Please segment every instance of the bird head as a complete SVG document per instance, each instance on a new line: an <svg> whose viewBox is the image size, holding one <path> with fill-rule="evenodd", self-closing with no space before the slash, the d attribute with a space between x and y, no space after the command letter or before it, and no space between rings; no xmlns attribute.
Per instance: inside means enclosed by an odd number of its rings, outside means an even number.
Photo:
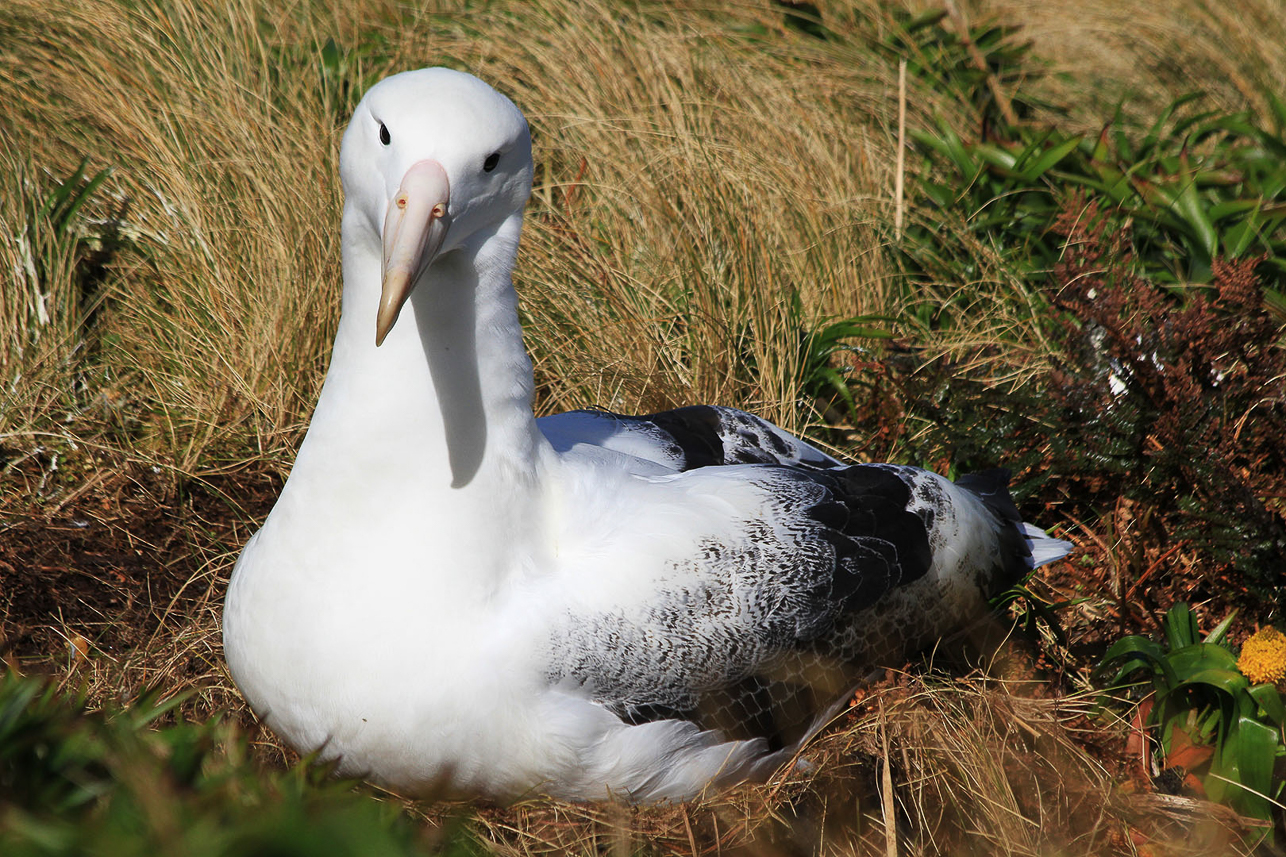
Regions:
<svg viewBox="0 0 1286 857"><path fill-rule="evenodd" d="M530 133L524 116L510 100L473 75L445 68L430 68L396 74L372 86L359 104L342 140L340 170L346 198L381 242L383 254L382 283L375 337L377 346L383 342L411 293L424 280L430 280L434 260L488 238L509 216L522 210L530 193L533 170Z"/></svg>

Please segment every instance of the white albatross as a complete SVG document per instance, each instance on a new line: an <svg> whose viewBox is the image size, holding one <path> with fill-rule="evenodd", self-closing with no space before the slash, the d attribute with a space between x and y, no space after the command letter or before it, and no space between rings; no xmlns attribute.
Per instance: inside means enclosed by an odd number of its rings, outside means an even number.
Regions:
<svg viewBox="0 0 1286 857"><path fill-rule="evenodd" d="M534 418L532 366L524 350L511 275L533 173L528 125L514 104L474 76L439 67L399 74L375 85L361 101L342 141L343 311L324 388L291 474L263 527L246 545L231 577L224 618L224 645L232 677L254 710L291 746L336 761L338 770L412 794L484 794L504 799L535 791L571 799L683 800L711 787L768 775L815 729L858 671L925 645L987 611L986 596L1069 548L1019 520L1000 471L952 482L920 469L888 465L846 466L768 423L734 409L698 406L639 418L587 411Z"/></svg>

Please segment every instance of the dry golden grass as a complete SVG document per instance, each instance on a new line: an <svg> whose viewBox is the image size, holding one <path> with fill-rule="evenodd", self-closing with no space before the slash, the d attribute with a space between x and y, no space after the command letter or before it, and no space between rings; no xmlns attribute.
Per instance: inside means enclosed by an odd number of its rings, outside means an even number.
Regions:
<svg viewBox="0 0 1286 857"><path fill-rule="evenodd" d="M1101 727L1089 728L1090 697L1042 698L1030 695L1039 685L990 680L976 674L951 682L900 675L863 695L835 728L802 752L801 763L764 786L743 786L679 806L627 807L613 804L577 805L535 798L506 808L483 809L470 824L482 840L504 857L648 853L694 855L933 855L1094 855L1152 853L1175 855L1238 854L1238 820L1225 810L1198 801L1135 793L1085 750L1085 733L1101 736ZM460 808L438 807L427 819L436 824L459 813ZM891 788L884 800L886 770Z"/></svg>
<svg viewBox="0 0 1286 857"><path fill-rule="evenodd" d="M628 409L700 400L747 404L794 426L798 334L822 316L888 309L877 245L888 205L889 141L877 124L890 108L884 69L840 64L797 36L747 42L740 29L778 23L764 8L733 8L728 15L551 3L525 15L521 3L480 19L372 6L357 25L307 5L282 14L257 4L165 3L129 8L113 2L51 4L20 1L7 12L10 41L0 92L5 104L8 149L59 178L81 159L118 168L109 187L129 202L120 219L128 244L114 266L93 364L97 384L114 385L112 406L134 417L129 443L187 474L220 468L229 449L285 466L319 384L338 303L338 134L347 110L368 82L397 69L439 61L474 70L507 90L531 115L541 170L519 278L548 407L601 404ZM342 45L378 45L379 59L351 58L351 89L337 93L319 74L318 51L332 35ZM30 425L29 418L5 414L5 430ZM795 291L802 301L802 318L789 307Z"/></svg>
<svg viewBox="0 0 1286 857"><path fill-rule="evenodd" d="M895 69L860 45L888 30L892 3L826 6L822 15L840 38L824 42L790 30L770 4L622 8L590 3L492 4L487 15L464 14L449 3L424 11L379 2L336 9L305 3L284 10L254 2L13 2L6 7L0 69L6 190L3 323L8 397L0 428L10 440L68 412L73 437L124 427L116 443L188 474L241 466L251 458L284 470L318 388L338 305L338 131L363 87L389 71L440 61L497 81L531 116L541 168L518 277L546 410L594 404L634 411L699 400L743 405L800 429L798 337L826 317L901 310L881 248L891 218ZM1102 122L1103 102L1132 92L1147 107L1202 85L1225 107L1263 108L1264 93L1283 89L1282 23L1269 0L1234 4L1024 4L995 1L965 11L994 10L1021 24L1043 55L1074 78L1040 83L1090 122ZM67 263L50 259L52 323L33 331L33 288L19 275L23 213L86 156L92 169L116 168L91 216L117 219L124 247L111 265L92 337L79 330ZM980 280L927 285L930 299L970 298L969 325L928 346L962 353L981 343L1009 343L996 372L1017 379L1043 352L1032 317L1008 296L1018 285L979 248ZM942 115L968 126L970 110L912 78L907 101L912 126ZM344 58L325 74L320 51L332 37Z"/></svg>
<svg viewBox="0 0 1286 857"><path fill-rule="evenodd" d="M560 0L493 2L482 15L460 3L271 4L265 0L6 0L0 23L0 444L14 460L48 446L81 463L28 484L0 475L0 491L36 499L54 511L97 473L140 463L201 478L244 469L286 472L322 379L339 303L338 133L364 87L389 72L439 62L478 73L512 96L533 123L538 171L517 278L544 411L594 405L634 412L705 400L747 407L791 429L801 429L799 336L828 317L904 310L882 247L892 218L897 66L862 48L862 34L883 34L898 3L821 4L838 40L822 42L788 28L771 2L630 5ZM1071 731L1086 702L1032 699L982 681L889 690L808 753L816 767L768 787L745 788L686 808L631 810L534 802L484 813L477 824L498 853L755 853L886 853L879 781L886 757L895 786L899 853L1131 854L1130 828L1165 839L1164 811L1122 794ZM1274 0L1041 3L983 0L961 6L974 18L990 9L1025 27L1039 54L1072 76L1040 83L1092 128L1123 93L1136 93L1143 112L1193 88L1210 89L1220 106L1263 109L1263 91L1286 91L1286 23ZM152 683L200 691L203 708L235 700L218 649L219 600L237 548L255 522L230 501L235 526L214 536L193 522L183 599L156 603L163 618L136 648L46 664L104 697ZM922 343L930 354L1004 343L993 365L996 380L1020 380L1044 356L1030 307L993 297L1020 285L979 246L981 282L925 284L930 299L967 296L969 324ZM82 307L67 247L36 226L37 244L23 243L34 206L81 162L115 170L85 216L114 222L122 245L101 280L101 302ZM967 107L912 79L907 104L913 125L941 116L965 128L976 121ZM42 259L43 280L26 273L31 252ZM333 37L341 59L328 66L322 48ZM73 642L85 629L67 625L57 630Z"/></svg>
<svg viewBox="0 0 1286 857"><path fill-rule="evenodd" d="M294 435L318 384L325 353L325 328L333 321L338 245L334 225L339 198L333 171L334 125L314 91L311 102L296 93L295 109L284 111L275 104L271 72L277 63L246 8L224 10L221 4L126 8L116 3L18 3L6 9L9 36L3 87L11 145L60 177L82 156L96 166L118 166L110 189L128 199L121 228L129 243L112 276L92 367L95 382L113 393L112 406L128 417L130 446L187 472L218 466L205 455L207 444L233 437L280 455L284 439Z"/></svg>
<svg viewBox="0 0 1286 857"><path fill-rule="evenodd" d="M0 172L5 178L4 192L0 196L0 233L8 239L0 243L0 267L7 275L0 290L0 319L4 322L0 339L0 394L5 402L0 430L37 430L36 416L48 414L65 396L63 390L76 373L78 331L83 317L73 287L73 271L77 260L74 242L59 240L55 229L35 216L40 207L39 180L32 165L21 158L0 125Z"/></svg>
<svg viewBox="0 0 1286 857"><path fill-rule="evenodd" d="M1233 112L1249 109L1263 116L1271 115L1267 95L1286 93L1286 19L1277 0L1234 0L1225 3L1200 0L1160 3L1137 0L1081 2L1041 2L1037 0L979 0L970 4L978 13L998 15L1023 27L1024 35L1034 42L1039 55L1050 61L1055 71L1066 73L1070 79L1046 81L1059 101L1074 106L1074 116L1088 131L1097 131L1122 100L1128 112L1150 122L1160 110L1179 97L1196 91L1208 94L1207 108Z"/></svg>

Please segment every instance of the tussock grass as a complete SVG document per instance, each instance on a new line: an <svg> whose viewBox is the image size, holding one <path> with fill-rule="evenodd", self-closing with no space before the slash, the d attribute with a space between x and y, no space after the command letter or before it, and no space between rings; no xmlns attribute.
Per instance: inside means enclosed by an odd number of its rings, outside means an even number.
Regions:
<svg viewBox="0 0 1286 857"><path fill-rule="evenodd" d="M1208 108L1229 112L1249 109L1261 117L1271 116L1271 99L1286 91L1286 57L1280 47L1286 39L1286 25L1279 5L1271 0L1240 0L1230 3L1186 2L1155 4L1134 0L1119 2L1046 3L1030 0L980 0L972 5L979 13L994 14L1019 25L1058 74L1045 81L1057 101L1074 106L1072 114L1086 131L1097 131L1121 101L1129 113L1146 121L1181 96L1197 91L1208 94Z"/></svg>
<svg viewBox="0 0 1286 857"><path fill-rule="evenodd" d="M294 436L317 387L325 353L325 328L333 323L338 244L333 121L318 93L291 92L291 109L281 109L282 93L273 82L281 60L261 37L267 23L264 10L210 5L19 4L7 11L11 72L5 83L9 127L24 129L29 138L13 141L58 163L85 156L94 164L118 166L110 189L127 200L119 227L131 240L117 262L103 318L89 335L100 343L93 367L114 389L125 432L110 439L190 473L219 466L208 453L236 438L239 447L280 455L285 440Z"/></svg>
<svg viewBox="0 0 1286 857"><path fill-rule="evenodd" d="M518 93L521 103L539 105L532 112L545 167L521 276L533 345L553 408L594 401L609 407L651 409L693 401L734 401L798 428L799 339L822 316L881 311L889 304L878 257L881 182L887 175L888 141L880 138L866 104L888 97L873 68L831 68L822 76L810 60L738 35L737 27L758 23L752 15L730 28L727 21L669 14L660 28L615 13L559 10L560 26L528 48L520 80L537 80L539 89ZM573 81L532 73L584 48L586 32L602 34L589 43L586 70L624 66L631 74L572 74Z"/></svg>
<svg viewBox="0 0 1286 857"><path fill-rule="evenodd" d="M339 132L363 90L386 73L440 63L476 72L513 97L533 123L538 171L517 277L542 412L594 405L633 412L703 401L743 406L796 431L819 421L800 390L806 340L828 318L887 314L924 357L969 355L996 384L1022 384L1046 358L1037 306L994 248L977 243L970 277L903 288L889 259L897 102L896 61L877 49L904 8L895 3L820 4L829 39L816 39L770 2L687 4L498 0L488 5L301 2L284 7L259 0L8 0L0 16L0 517L0 539L35 514L52 523L94 507L140 467L161 471L150 502L193 511L190 485L288 470L323 376L339 305ZM1199 807L1151 804L1123 792L1077 734L1087 701L1031 698L980 679L949 685L906 684L868 696L849 723L807 751L813 765L765 787L746 787L687 807L629 810L534 801L477 815L473 826L496 853L885 853L887 829L905 853L1134 853L1132 830L1177 847L1186 830L1210 828L1207 854L1229 846ZM1096 0L1071 5L982 0L961 5L973 19L992 11L1020 25L1058 72L1036 84L1092 131L1123 96L1144 117L1195 87L1208 89L1219 106L1267 113L1268 94L1286 89L1285 26L1272 0L1225 5ZM100 700L148 685L197 692L188 707L201 712L239 704L222 668L217 615L230 564L266 506L243 503L241 482L225 487L220 510L178 517L185 536L144 544L125 583L150 596L148 632L121 650L50 607L49 624L69 646L36 665ZM915 76L908 84L909 124L978 129L975 107ZM87 177L113 170L62 230L40 208L83 161ZM919 308L949 302L960 323L944 331L915 321ZM962 225L936 222L913 204L906 216L959 241ZM886 758L896 800L886 819L880 783ZM149 574L172 584L152 597ZM265 738L264 755L291 758Z"/></svg>
<svg viewBox="0 0 1286 857"><path fill-rule="evenodd" d="M5 408L0 433L31 432L60 408L73 436L97 435L187 473L206 473L254 462L284 470L322 378L338 301L338 131L366 85L391 71L438 61L475 71L509 91L533 120L540 171L518 277L546 410L589 404L641 411L696 400L745 405L796 430L811 416L798 402L799 341L828 317L901 312L917 301L969 303L968 325L927 344L961 354L998 341L1009 349L994 371L1017 381L1042 354L1033 308L1008 298L1019 285L978 246L980 277L900 294L882 252L891 216L896 70L868 47L890 31L895 10L873 2L822 10L833 38L821 41L791 27L772 5L685 7L573 3L491 4L486 15L468 15L447 4L425 12L375 2L345 13L307 2L282 10L252 2L14 2L5 11L1 86L7 166L5 276L17 278L2 308L4 330L30 330L31 288L22 284L18 221L82 161L116 170L84 216L112 224L117 242L92 328L66 298L77 262L50 256L52 320L42 342L72 352L56 357L9 345L5 354L10 389L59 391ZM1102 97L1158 100L1216 80L1221 104L1259 108L1282 79L1279 21L1261 1L1235 13L1196 2L1161 11L1105 3L1069 8L979 3L1009 14L1062 69L1085 57L1116 82L1110 89L1053 76L1041 84L1098 119ZM913 77L907 101L912 126L939 116L967 125L977 120L969 107ZM101 398L99 410L50 401L76 388L76 379Z"/></svg>
<svg viewBox="0 0 1286 857"><path fill-rule="evenodd" d="M549 408L596 404L631 410L706 399L753 405L794 428L798 340L820 317L886 308L878 249L890 158L869 106L888 99L878 68L832 64L824 77L802 36L785 33L767 9L733 8L730 16L647 7L632 11L553 3L525 13L518 4L481 18L372 7L361 31L308 4L283 13L255 4L16 3L8 15L9 71L0 87L17 151L40 152L56 175L81 159L117 167L110 191L128 200L120 229L132 239L116 261L106 317L97 324L95 370L118 386L115 407L129 415L125 446L146 451L187 474L243 464L250 457L283 468L318 390L338 303L338 131L366 84L397 69L439 61L476 71L507 90L532 117L541 171L519 278ZM344 47L328 67L322 53L331 38ZM746 38L742 31L772 25L764 38Z"/></svg>
<svg viewBox="0 0 1286 857"><path fill-rule="evenodd" d="M1134 854L1141 844L1176 854L1235 854L1238 823L1232 813L1186 798L1161 799L1120 789L1119 777L1086 752L1084 740L1093 706L1091 697L1043 698L1031 695L1039 685L990 679L978 674L957 682L900 675L862 695L840 724L801 753L801 762L764 786L744 786L680 806L625 808L618 805L573 805L541 799L480 813L471 825L479 838L507 857L633 853L886 855L891 840L898 854L1069 855ZM882 781L887 767L892 791L887 815Z"/></svg>
<svg viewBox="0 0 1286 857"><path fill-rule="evenodd" d="M0 199L0 227L9 239L0 244L0 265L8 274L4 289L0 291L0 317L5 321L4 334L0 339L0 364L3 368L4 426L8 429L27 427L40 415L48 414L65 395L62 389L73 375L75 366L76 334L80 318L71 276L75 261L75 239L59 240L57 227L41 214L44 199L31 166L0 138L3 151L1 167L8 183Z"/></svg>

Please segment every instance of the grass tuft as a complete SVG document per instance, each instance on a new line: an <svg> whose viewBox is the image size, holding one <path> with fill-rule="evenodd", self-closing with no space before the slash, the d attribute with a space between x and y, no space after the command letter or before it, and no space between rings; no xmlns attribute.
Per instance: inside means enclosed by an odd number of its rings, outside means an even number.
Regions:
<svg viewBox="0 0 1286 857"><path fill-rule="evenodd" d="M170 0L9 0L0 19L0 647L0 725L20 723L47 748L1 767L0 789L0 849L7 853L243 853L257 850L483 850L488 853L849 853L960 854L1238 853L1248 828L1224 810L1123 775L1128 723L1094 718L1086 667L1121 634L1154 630L1160 609L1185 596L1203 617L1244 596L1232 575L1252 553L1257 600L1244 608L1234 634L1270 618L1282 504L1273 429L1280 417L1281 152L1286 23L1273 0L1034 4L1015 0L939 3L587 3L559 0L421 4ZM1039 656L1026 685L977 674L937 679L926 666L872 688L784 779L678 807L577 806L535 799L507 808L373 804L319 779L252 723L222 667L218 612L233 560L281 487L322 380L340 303L338 135L364 89L389 72L445 63L495 81L531 118L538 170L517 277L541 413L593 405L635 413L703 401L745 407L855 459L909 460L944 472L996 463L1016 468L1025 516L1074 534L1081 559L1046 569L1023 590ZM1196 391L1192 375L1135 366L1128 413L1103 391L1113 361L1134 360L1130 336L1155 333L1181 359L1185 345L1131 308L1145 304L1170 325L1219 324L1198 350L1237 374ZM1112 229L1093 249L1053 226L1077 191L1095 193ZM915 139L910 175L895 176L899 106ZM1084 346L1085 321L1122 332L1106 352ZM151 701L120 711L149 688L184 700L157 717ZM1108 431L1090 432L1072 397L1104 416ZM72 699L15 676L43 672ZM0 754L38 746L4 732ZM900 105L897 67L905 59L909 79Z"/></svg>

